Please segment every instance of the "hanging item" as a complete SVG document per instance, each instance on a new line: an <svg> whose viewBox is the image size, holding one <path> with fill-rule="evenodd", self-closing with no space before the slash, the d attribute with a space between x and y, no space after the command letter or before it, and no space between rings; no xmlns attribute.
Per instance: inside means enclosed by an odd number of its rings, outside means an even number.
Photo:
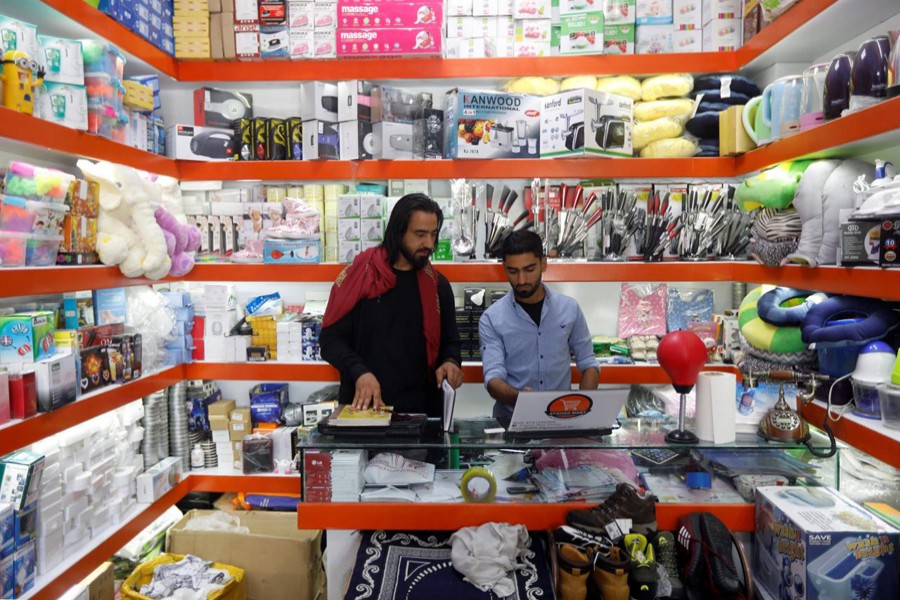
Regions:
<svg viewBox="0 0 900 600"><path fill-rule="evenodd" d="M709 289L680 289L668 287L667 321L668 331L687 330L689 322L707 322L711 320L714 310L714 292Z"/></svg>
<svg viewBox="0 0 900 600"><path fill-rule="evenodd" d="M623 283L621 288L618 331L620 337L626 338L636 335L666 335L666 325L667 284L645 284Z"/></svg>

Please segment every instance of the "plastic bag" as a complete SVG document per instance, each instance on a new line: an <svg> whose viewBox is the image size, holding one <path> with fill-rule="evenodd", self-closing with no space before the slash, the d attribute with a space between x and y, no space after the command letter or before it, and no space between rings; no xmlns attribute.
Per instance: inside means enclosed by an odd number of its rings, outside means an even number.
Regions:
<svg viewBox="0 0 900 600"><path fill-rule="evenodd" d="M667 323L669 331L687 330L689 322L707 322L711 320L714 309L714 292L709 289L680 289L668 287Z"/></svg>
<svg viewBox="0 0 900 600"><path fill-rule="evenodd" d="M651 121L667 117L674 119L682 124L690 118L694 110L694 101L684 98L676 98L674 99L667 99L648 102L637 102L634 106L634 119L638 122Z"/></svg>
<svg viewBox="0 0 900 600"><path fill-rule="evenodd" d="M657 100L663 98L676 98L685 96L691 92L693 88L693 77L688 74L667 74L651 77L644 80L641 84L641 94L640 98L647 102Z"/></svg>
<svg viewBox="0 0 900 600"><path fill-rule="evenodd" d="M641 150L654 141L672 138L676 138L682 135L683 131L683 126L676 120L669 118L662 118L651 121L633 123L633 147L635 151Z"/></svg>
<svg viewBox="0 0 900 600"><path fill-rule="evenodd" d="M641 158L688 158L694 156L701 151L699 147L695 142L683 137L677 137L677 138L657 140L649 144L640 151Z"/></svg>
<svg viewBox="0 0 900 600"><path fill-rule="evenodd" d="M186 523L183 529L189 531L221 531L238 533L243 534L250 534L249 528L242 525L239 517L234 514L222 511L216 511L210 514L193 518Z"/></svg>
<svg viewBox="0 0 900 600"><path fill-rule="evenodd" d="M522 93L543 96L555 94L559 91L559 84L555 79L540 77L521 77L510 81L506 87L506 91L512 93Z"/></svg>
<svg viewBox="0 0 900 600"><path fill-rule="evenodd" d="M622 283L619 308L618 332L620 337L626 338L635 335L665 335L666 329L667 284L644 284Z"/></svg>
<svg viewBox="0 0 900 600"><path fill-rule="evenodd" d="M579 89L595 89L597 84L597 77L585 75L583 76L573 76L564 78L560 84L560 92L565 91Z"/></svg>
<svg viewBox="0 0 900 600"><path fill-rule="evenodd" d="M387 453L380 453L369 461L365 468L364 475L366 484L383 485L407 485L425 483L433 481L434 477L435 466L429 463L408 459L397 454Z"/></svg>
<svg viewBox="0 0 900 600"><path fill-rule="evenodd" d="M642 95L640 82L633 77L627 76L616 76L601 78L597 80L596 90L624 96L636 101L641 99Z"/></svg>

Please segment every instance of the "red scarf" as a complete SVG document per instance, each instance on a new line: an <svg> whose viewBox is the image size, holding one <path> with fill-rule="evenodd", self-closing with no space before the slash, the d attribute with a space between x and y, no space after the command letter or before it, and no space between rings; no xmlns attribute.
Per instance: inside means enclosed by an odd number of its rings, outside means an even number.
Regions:
<svg viewBox="0 0 900 600"><path fill-rule="evenodd" d="M323 321L323 327L327 327L337 322L351 311L362 298L377 298L396 286L397 278L388 259L387 251L381 246L361 252L338 276L331 290ZM430 369L435 369L440 345L441 326L439 301L437 288L438 276L429 263L423 268L416 270L418 285L422 306L427 361Z"/></svg>

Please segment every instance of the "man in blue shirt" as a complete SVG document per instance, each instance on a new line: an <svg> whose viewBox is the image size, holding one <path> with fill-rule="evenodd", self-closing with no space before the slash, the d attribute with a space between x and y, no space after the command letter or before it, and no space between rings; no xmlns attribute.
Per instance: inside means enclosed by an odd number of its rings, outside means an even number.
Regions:
<svg viewBox="0 0 900 600"><path fill-rule="evenodd" d="M542 282L542 274L547 268L547 259L544 255L541 238L533 231L516 231L505 240L501 252L504 269L512 289L507 295L493 304L480 318L479 329L485 386L495 401L493 414L505 427L508 423L520 391L571 389L571 355L581 374L580 389L597 389L599 377L599 364L594 354L591 336L581 309L573 298L550 291Z"/></svg>

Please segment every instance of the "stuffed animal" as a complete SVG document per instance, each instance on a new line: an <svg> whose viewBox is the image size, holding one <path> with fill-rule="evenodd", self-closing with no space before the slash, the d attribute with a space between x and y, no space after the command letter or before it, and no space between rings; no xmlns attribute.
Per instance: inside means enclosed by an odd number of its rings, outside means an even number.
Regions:
<svg viewBox="0 0 900 600"><path fill-rule="evenodd" d="M104 161L96 163L82 159L76 163L87 180L98 184L100 209L98 217L96 249L102 264L119 266L121 272L127 277L145 276L151 279L161 279L168 274L171 264L162 230L156 221L148 190L137 171L128 167Z"/></svg>
<svg viewBox="0 0 900 600"><path fill-rule="evenodd" d="M188 273L194 266L194 258L193 253L200 248L200 236L199 231L196 227L180 223L175 216L166 210L163 206L159 206L155 212L156 221L162 229L166 239L168 254L171 260L171 268L168 276L181 277Z"/></svg>
<svg viewBox="0 0 900 600"><path fill-rule="evenodd" d="M751 211L761 207L777 209L784 209L791 205L799 182L804 172L813 161L809 160L797 160L785 162L766 170L755 176L744 180L737 190L735 196L735 201L742 210Z"/></svg>

